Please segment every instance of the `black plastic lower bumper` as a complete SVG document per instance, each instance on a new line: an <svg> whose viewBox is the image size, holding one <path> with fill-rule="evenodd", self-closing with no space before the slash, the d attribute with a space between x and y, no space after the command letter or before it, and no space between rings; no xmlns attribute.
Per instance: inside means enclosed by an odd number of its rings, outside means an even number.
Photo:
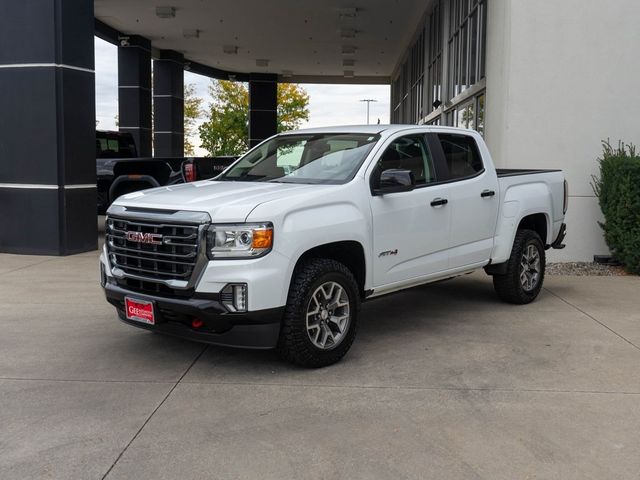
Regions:
<svg viewBox="0 0 640 480"><path fill-rule="evenodd" d="M120 319L127 324L141 328L200 342L224 346L259 349L268 349L275 348L277 344L284 307L243 313L230 313L219 301L217 294L197 295L188 299L159 297L130 291L108 282L104 287L107 301L116 307ZM154 310L155 324L152 325L127 319L125 312L125 297L152 302ZM203 323L195 329L192 322L197 319Z"/></svg>

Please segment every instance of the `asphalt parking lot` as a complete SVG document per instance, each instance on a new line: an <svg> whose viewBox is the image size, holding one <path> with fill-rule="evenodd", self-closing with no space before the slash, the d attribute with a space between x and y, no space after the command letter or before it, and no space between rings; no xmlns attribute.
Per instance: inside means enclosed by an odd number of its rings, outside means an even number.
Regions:
<svg viewBox="0 0 640 480"><path fill-rule="evenodd" d="M0 255L0 479L163 479L334 478L541 479L638 479L640 467L640 277L549 277L538 301L522 308L500 303L494 295L489 277L477 274L371 301L363 307L360 331L352 350L340 364L320 370L304 370L279 362L273 353L214 348L157 335L121 324L103 297L98 281L96 252L64 258Z"/></svg>

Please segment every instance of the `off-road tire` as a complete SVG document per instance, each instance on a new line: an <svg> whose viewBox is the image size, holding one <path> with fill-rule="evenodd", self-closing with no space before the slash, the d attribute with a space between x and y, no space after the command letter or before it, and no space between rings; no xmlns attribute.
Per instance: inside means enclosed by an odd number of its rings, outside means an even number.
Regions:
<svg viewBox="0 0 640 480"><path fill-rule="evenodd" d="M545 251L543 243L540 237L535 231L524 229L517 231L505 274L493 274L493 283L495 291L500 299L506 302L516 304L526 304L535 300L543 286L545 271ZM523 287L520 276L522 272L522 267L521 263L523 254L529 245L533 245L538 251L540 259L540 268L538 281L533 289L528 291Z"/></svg>
<svg viewBox="0 0 640 480"><path fill-rule="evenodd" d="M357 329L357 323L360 306L360 298L358 285L351 271L343 264L331 259L314 258L304 262L296 268L293 275L284 312L277 350L280 357L285 360L298 365L311 368L317 368L327 366L337 362L345 355L353 343ZM307 311L313 292L321 285L328 281L337 282L348 294L350 319L348 329L340 343L330 350L324 350L313 344L307 332L306 319Z"/></svg>

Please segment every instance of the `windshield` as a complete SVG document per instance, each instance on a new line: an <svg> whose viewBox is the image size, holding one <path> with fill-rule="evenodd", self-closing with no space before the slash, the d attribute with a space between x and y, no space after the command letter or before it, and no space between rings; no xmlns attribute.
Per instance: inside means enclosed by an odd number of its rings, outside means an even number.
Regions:
<svg viewBox="0 0 640 480"><path fill-rule="evenodd" d="M379 135L363 134L317 134L313 135L285 135L273 138L247 154L225 173L215 179L217 180L236 181L266 181L288 183L327 184L340 184L351 180L378 139Z"/></svg>

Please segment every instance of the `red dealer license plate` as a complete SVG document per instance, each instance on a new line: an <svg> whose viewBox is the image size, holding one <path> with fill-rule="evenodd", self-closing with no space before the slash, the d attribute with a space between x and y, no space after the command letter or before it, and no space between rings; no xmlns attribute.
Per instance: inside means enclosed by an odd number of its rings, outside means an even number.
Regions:
<svg viewBox="0 0 640 480"><path fill-rule="evenodd" d="M125 303L126 317L127 319L141 322L153 325L155 324L154 311L152 302L142 300L138 300L127 297L125 297Z"/></svg>

